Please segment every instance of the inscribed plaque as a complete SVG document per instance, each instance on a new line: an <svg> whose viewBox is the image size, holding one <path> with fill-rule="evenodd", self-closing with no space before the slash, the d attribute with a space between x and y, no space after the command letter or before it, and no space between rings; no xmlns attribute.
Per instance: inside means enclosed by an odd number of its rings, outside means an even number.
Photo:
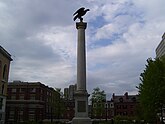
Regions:
<svg viewBox="0 0 165 124"><path fill-rule="evenodd" d="M77 101L78 109L77 108L78 112L86 112L86 101Z"/></svg>

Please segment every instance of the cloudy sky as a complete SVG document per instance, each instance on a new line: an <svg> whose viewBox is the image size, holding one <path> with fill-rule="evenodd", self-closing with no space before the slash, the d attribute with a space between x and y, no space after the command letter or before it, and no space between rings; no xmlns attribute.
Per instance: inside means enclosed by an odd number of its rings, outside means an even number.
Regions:
<svg viewBox="0 0 165 124"><path fill-rule="evenodd" d="M86 32L87 64L87 88L90 94L94 88L98 86L110 96L112 93L123 94L127 91L130 94L136 94L138 89L134 88L139 84L139 75L144 69L146 63L146 59L150 57L155 58L155 50L160 41L162 36L165 31L165 0L151 0L148 2L145 0L0 0L0 45L6 49L12 56L13 60L11 64L9 81L17 80L26 81L39 81L49 86L62 88L67 87L72 84L76 83L76 64L77 32L73 18L73 14L78 8L82 7L89 8L90 12L85 15L84 20L89 23Z"/></svg>

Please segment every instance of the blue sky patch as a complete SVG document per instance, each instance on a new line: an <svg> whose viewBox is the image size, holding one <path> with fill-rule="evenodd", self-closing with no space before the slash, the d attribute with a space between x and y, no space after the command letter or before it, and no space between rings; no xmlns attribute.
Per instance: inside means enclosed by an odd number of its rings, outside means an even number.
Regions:
<svg viewBox="0 0 165 124"><path fill-rule="evenodd" d="M105 26L105 21L103 17L104 16L97 16L95 20L89 22L89 25L93 26L91 27L99 28L103 26L104 24Z"/></svg>

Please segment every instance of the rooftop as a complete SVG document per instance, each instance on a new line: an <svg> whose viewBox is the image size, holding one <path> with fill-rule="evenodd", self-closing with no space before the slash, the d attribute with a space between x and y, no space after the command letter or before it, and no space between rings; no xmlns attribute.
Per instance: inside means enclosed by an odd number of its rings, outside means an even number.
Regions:
<svg viewBox="0 0 165 124"><path fill-rule="evenodd" d="M10 57L12 56L0 45L0 53L1 53L5 56L11 61L14 60Z"/></svg>

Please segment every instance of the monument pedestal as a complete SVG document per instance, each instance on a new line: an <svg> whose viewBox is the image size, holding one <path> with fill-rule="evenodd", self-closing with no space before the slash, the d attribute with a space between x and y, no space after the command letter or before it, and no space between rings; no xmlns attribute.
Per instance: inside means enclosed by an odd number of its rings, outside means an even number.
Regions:
<svg viewBox="0 0 165 124"><path fill-rule="evenodd" d="M88 117L84 118L80 117L74 117L72 121L72 124L92 124L92 122L90 118Z"/></svg>
<svg viewBox="0 0 165 124"><path fill-rule="evenodd" d="M74 94L75 102L75 116L72 121L72 124L92 124L91 120L88 116L88 100L89 94L85 91L78 91Z"/></svg>

